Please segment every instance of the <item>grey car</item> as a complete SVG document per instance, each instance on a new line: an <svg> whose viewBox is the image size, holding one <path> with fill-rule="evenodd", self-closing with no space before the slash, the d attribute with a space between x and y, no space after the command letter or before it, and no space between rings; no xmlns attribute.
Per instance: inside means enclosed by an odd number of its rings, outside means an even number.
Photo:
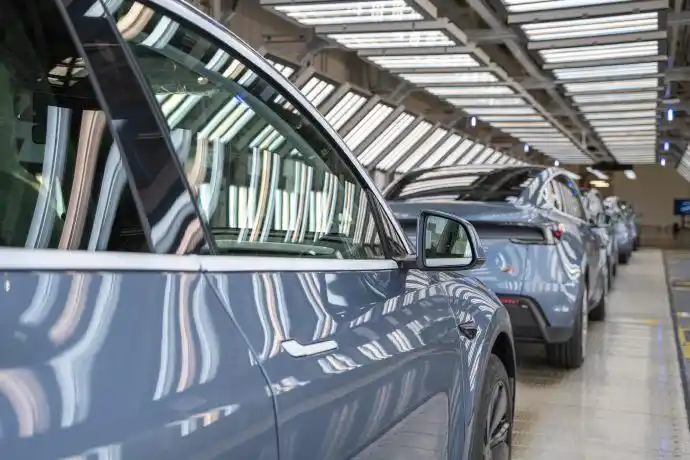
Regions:
<svg viewBox="0 0 690 460"><path fill-rule="evenodd" d="M617 274L617 270L619 261L619 253L614 223L611 217L606 211L601 193L596 189L584 189L580 191L588 220L606 248L607 259L608 263L609 287L613 286L614 279Z"/></svg>
<svg viewBox="0 0 690 460"><path fill-rule="evenodd" d="M619 250L619 262L622 264L628 264L639 243L637 232L637 225L626 210L617 196L609 196L604 199L603 203L607 214L610 218L613 227Z"/></svg>
<svg viewBox="0 0 690 460"><path fill-rule="evenodd" d="M470 272L496 293L509 310L516 340L545 342L549 361L556 366L568 368L580 367L586 356L588 317L601 321L605 316L609 264L604 243L594 230L596 224L588 222L577 187L572 177L565 170L535 166L486 165L441 167L411 172L399 178L385 190L384 195L410 236L415 233L417 215L422 210L430 208L457 215L473 223L479 234L487 255L487 264Z"/></svg>
<svg viewBox="0 0 690 460"><path fill-rule="evenodd" d="M511 325L506 309L484 284L454 271L481 267L484 250L472 225L452 215L431 211L420 214L415 252L382 197L331 126L272 64L222 27L181 1L9 0L3 3L0 61L0 163L0 458L10 460L68 459L153 460L209 459L226 460L509 459L512 430L515 366Z"/></svg>

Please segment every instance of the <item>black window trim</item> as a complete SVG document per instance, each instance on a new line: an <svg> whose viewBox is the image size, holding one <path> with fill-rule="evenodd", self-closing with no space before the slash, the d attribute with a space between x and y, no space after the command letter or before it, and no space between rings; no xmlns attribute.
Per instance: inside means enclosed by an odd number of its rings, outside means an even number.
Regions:
<svg viewBox="0 0 690 460"><path fill-rule="evenodd" d="M188 195L200 225L204 241L208 246L212 255L218 253L215 243L201 213L197 202L185 177L183 168L176 154L162 114L131 51L117 30L117 26L109 13L102 16L85 16L86 11L94 4L94 0L76 0L69 2L54 0L76 47L89 71L88 75L113 135L113 139L117 144L148 243L151 254L159 254L152 239L152 224L161 216L161 209L151 202L147 203L144 198L148 183L137 183L137 178L148 179L147 160L151 158L152 149L165 157L156 159L171 167L177 172L177 180L168 188L168 192L176 187ZM119 101L113 96L120 93L103 87L109 80L103 77L115 67L121 70L117 86L128 88L129 98L138 90L140 94L137 101L136 122L124 123L120 121L132 121L133 117L117 117L116 112ZM108 56L109 62L117 64L109 67L93 65L92 57L99 54ZM93 21L87 26L83 21Z"/></svg>

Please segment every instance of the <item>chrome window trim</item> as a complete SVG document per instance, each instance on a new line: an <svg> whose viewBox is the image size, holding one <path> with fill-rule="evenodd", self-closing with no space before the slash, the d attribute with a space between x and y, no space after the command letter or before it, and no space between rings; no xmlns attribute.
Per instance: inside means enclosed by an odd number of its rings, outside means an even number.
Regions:
<svg viewBox="0 0 690 460"><path fill-rule="evenodd" d="M291 97L299 103L301 110L305 110L314 119L340 150L340 154L346 156L355 169L361 183L369 188L371 193L381 204L381 208L387 214L409 254L413 254L414 252L403 231L371 178L346 145L335 130L327 122L317 109L312 106L305 97L294 85L275 69L260 55L250 46L224 26L190 5L179 0L138 0L145 4L156 5L182 20L186 21L209 34L217 40L241 55L257 68L270 77L277 86L278 90L289 93Z"/></svg>
<svg viewBox="0 0 690 460"><path fill-rule="evenodd" d="M4 271L119 271L130 272L200 272L217 273L250 272L314 272L399 270L396 261L384 259L326 259L282 257L236 256L210 255L185 255L142 253L104 252L45 249L30 250L21 248L0 247L0 269Z"/></svg>

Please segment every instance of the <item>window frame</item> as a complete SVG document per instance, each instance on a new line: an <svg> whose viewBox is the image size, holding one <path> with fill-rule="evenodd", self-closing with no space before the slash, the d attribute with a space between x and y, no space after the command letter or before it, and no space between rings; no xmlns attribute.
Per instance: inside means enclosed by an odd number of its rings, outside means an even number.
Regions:
<svg viewBox="0 0 690 460"><path fill-rule="evenodd" d="M395 229L398 241L402 242L409 255L414 253L404 233L370 177L356 159L343 140L318 111L294 85L271 65L266 59L227 29L196 10L174 0L135 0L180 23L181 26L189 29L243 63L250 70L269 85L311 123L313 127L324 139L352 174L358 186L366 193L368 208L372 215L383 249L384 259L347 259L351 261L390 261L395 259L398 255L386 237L384 218ZM148 83L144 80L141 84L149 96L149 106L164 123L164 136L169 139L170 134L161 109L155 98ZM124 47L130 58L130 65L135 66L141 76L140 65L125 42ZM183 170L175 151L171 150L173 161ZM182 177L188 189L192 190L183 171ZM292 261L297 257L279 257L285 261ZM211 232L207 232L207 237L213 240ZM215 240L208 243L215 248ZM327 259L334 262L342 259ZM260 260L271 257L260 256ZM113 15L107 15L112 20Z"/></svg>

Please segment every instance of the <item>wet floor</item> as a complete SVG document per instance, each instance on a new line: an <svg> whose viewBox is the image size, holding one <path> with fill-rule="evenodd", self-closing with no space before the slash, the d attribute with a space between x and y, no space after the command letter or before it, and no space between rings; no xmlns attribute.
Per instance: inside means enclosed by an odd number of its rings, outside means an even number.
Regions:
<svg viewBox="0 0 690 460"><path fill-rule="evenodd" d="M654 250L642 250L634 254L630 265L621 267L608 303L608 317L604 323L591 323L586 363L581 369L574 371L561 371L547 367L542 346L520 346L519 351L519 366L513 460L605 460L690 459L690 437L679 369L677 352L661 252Z"/></svg>

